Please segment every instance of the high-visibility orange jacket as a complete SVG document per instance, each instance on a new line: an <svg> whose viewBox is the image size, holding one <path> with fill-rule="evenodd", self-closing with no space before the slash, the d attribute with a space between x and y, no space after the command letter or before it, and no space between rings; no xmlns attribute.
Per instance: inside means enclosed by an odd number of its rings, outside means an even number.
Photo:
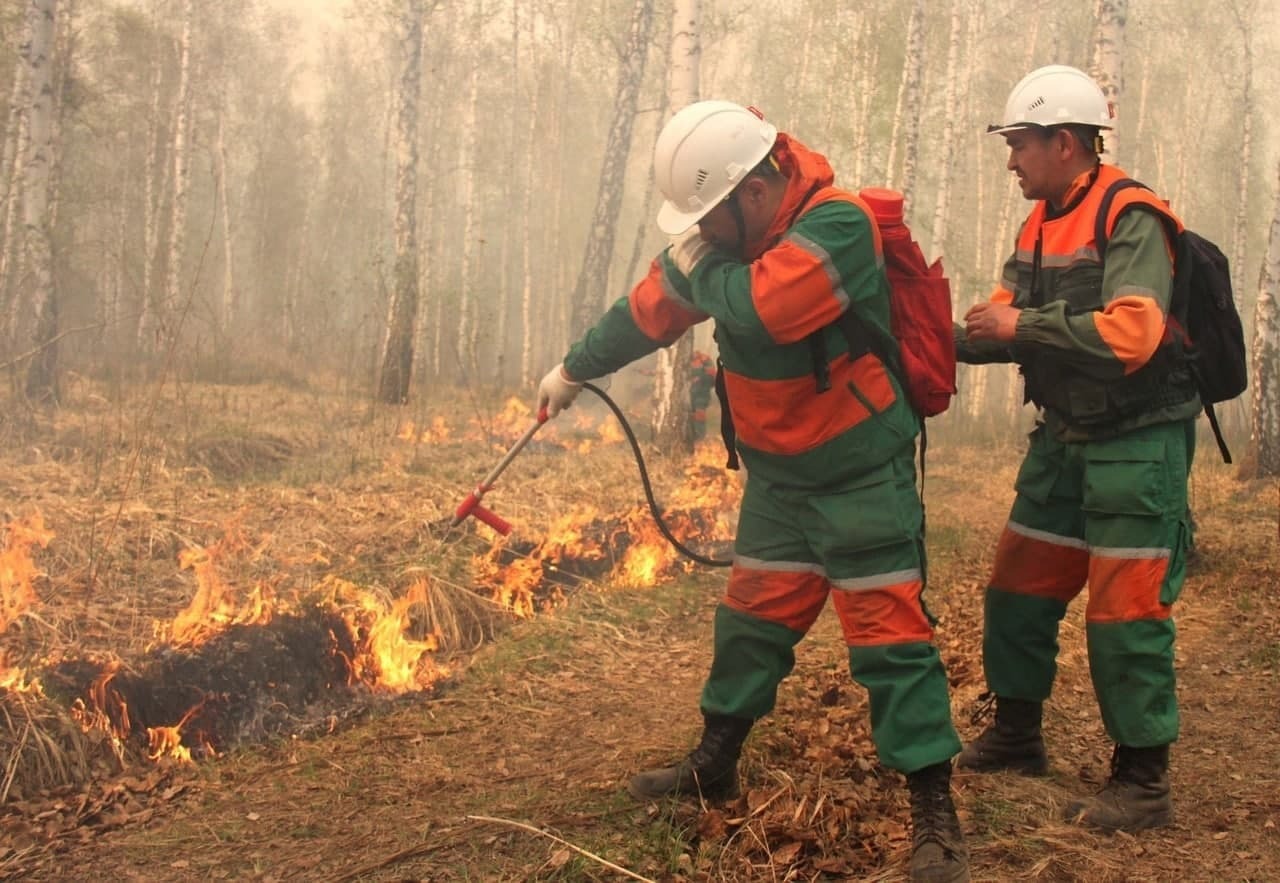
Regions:
<svg viewBox="0 0 1280 883"><path fill-rule="evenodd" d="M718 251L703 259L686 279L665 251L653 260L646 277L572 347L563 364L571 376L582 381L604 375L675 340L696 322L713 319L739 451L748 471L778 485L817 488L875 468L911 443L920 426L895 380L876 356L867 352L851 358L845 338L832 324L845 309L853 309L888 335L889 303L879 232L868 207L854 194L834 187L834 175L826 158L781 133L771 155L789 182L775 221L760 241L747 244L748 261ZM818 393L809 335L822 335L832 388Z"/></svg>

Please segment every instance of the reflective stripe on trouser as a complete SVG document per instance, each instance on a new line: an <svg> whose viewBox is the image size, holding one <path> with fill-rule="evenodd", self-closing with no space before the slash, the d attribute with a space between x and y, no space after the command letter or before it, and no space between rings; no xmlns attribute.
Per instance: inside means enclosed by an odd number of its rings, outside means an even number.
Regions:
<svg viewBox="0 0 1280 883"><path fill-rule="evenodd" d="M892 461L846 485L818 494L782 490L749 477L742 504L734 564L727 591L715 617L715 655L701 700L704 712L752 718L762 717L774 708L778 684L794 667L794 647L814 623L830 593L844 633L852 678L868 690L872 733L882 764L908 773L952 757L961 747L951 721L946 674L932 638L932 627L922 602L921 510L914 483L913 453L909 448Z"/></svg>
<svg viewBox="0 0 1280 883"><path fill-rule="evenodd" d="M1185 572L1187 497L1186 428L1182 422L1141 428L1112 440L1063 444L1042 426L1036 429L1016 482L1017 495L999 543L985 602L984 663L988 685L997 695L1037 701L1049 697L1056 672L1059 621L1087 581L1086 632L1091 677L1108 734L1119 743L1139 747L1167 744L1177 737L1179 726L1173 666L1175 629L1170 610L1181 589Z"/></svg>

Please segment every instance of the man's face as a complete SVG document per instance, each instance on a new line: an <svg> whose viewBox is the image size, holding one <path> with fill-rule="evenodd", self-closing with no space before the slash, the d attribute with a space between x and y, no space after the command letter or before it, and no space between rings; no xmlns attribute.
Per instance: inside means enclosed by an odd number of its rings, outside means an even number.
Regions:
<svg viewBox="0 0 1280 883"><path fill-rule="evenodd" d="M776 206L770 198L769 189L761 179L754 177L746 179L727 199L721 202L701 219L699 225L702 239L720 250L744 259L747 245L756 242L763 237L772 223ZM745 241L740 239L740 231L729 199L735 201L741 211L745 229Z"/></svg>
<svg viewBox="0 0 1280 883"><path fill-rule="evenodd" d="M1065 187L1060 180L1062 176L1057 147L1058 136L1054 135L1048 137L1039 129L1022 129L1006 133L1004 137L1009 148L1008 169L1016 174L1024 198L1030 200L1046 200L1055 201L1065 192Z"/></svg>

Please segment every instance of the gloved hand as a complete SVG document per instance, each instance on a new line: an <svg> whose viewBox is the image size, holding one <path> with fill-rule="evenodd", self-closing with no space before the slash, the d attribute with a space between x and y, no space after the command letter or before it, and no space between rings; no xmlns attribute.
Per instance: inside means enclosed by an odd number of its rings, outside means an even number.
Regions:
<svg viewBox="0 0 1280 883"><path fill-rule="evenodd" d="M569 377L561 363L551 370L540 382L538 390L538 411L541 412L543 408L547 409L548 418L553 418L572 404L581 391L583 383L574 381Z"/></svg>
<svg viewBox="0 0 1280 883"><path fill-rule="evenodd" d="M713 246L701 238L700 226L696 224L686 231L672 238L670 246L670 257L680 271L686 278L690 277L697 264L713 250Z"/></svg>

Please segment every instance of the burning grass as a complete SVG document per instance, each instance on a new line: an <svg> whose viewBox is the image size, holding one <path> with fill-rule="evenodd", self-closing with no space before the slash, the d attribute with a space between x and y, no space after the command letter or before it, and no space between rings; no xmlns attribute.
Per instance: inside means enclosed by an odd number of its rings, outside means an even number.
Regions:
<svg viewBox="0 0 1280 883"><path fill-rule="evenodd" d="M327 732L400 698L438 694L472 654L515 621L558 607L583 583L654 584L684 571L636 504L561 509L565 484L584 485L575 457L588 452L605 463L589 493L596 500L639 500L633 466L600 416L582 407L564 427L548 426L504 480L499 506L524 528L505 541L472 522L448 528L451 509L533 418L515 398L481 416L382 414L336 419L331 401L321 400L304 422L300 400L275 390L193 388L171 399L108 408L96 393L41 426L42 416L23 428L29 442L46 433L61 440L58 461L42 459L38 443L0 456L0 484L11 488L23 514L3 519L7 541L0 555L0 744L5 760L0 806L38 814L41 794L49 799L170 760L215 758L243 744ZM711 495L711 472L691 467L673 523L681 530L724 536L724 491ZM128 407L146 416L128 426ZM214 415L200 405L218 402L225 409ZM307 435L318 422L332 431Z"/></svg>
<svg viewBox="0 0 1280 883"><path fill-rule="evenodd" d="M30 593L0 636L9 685L0 691L7 799L0 808L0 874L55 867L64 876L144 872L153 879L404 875L426 879L597 879L603 872L560 844L529 837L539 829L654 880L889 879L906 857L906 804L900 777L875 765L862 693L849 682L837 626L828 614L803 646L774 713L747 742L743 800L724 806L635 806L620 793L628 774L683 754L696 738L698 687L710 654L710 617L724 572L687 571L650 532L633 463L586 402L538 435L484 501L517 527L506 541L471 521L450 530L448 516L532 419L520 404L453 402L435 412L384 411L314 393L288 395L268 388L193 388L159 408L146 431L96 400L25 433L111 442L44 456L38 443L0 453L0 483L13 503L0 522L26 524L38 512L51 541L26 544ZM1055 775L1040 782L960 775L957 794L979 879L1275 879L1275 711L1256 698L1274 687L1277 620L1274 497L1201 462L1193 486L1202 553L1180 614L1180 676L1187 730L1175 761L1179 827L1140 838L1099 838L1063 826L1058 807L1105 774L1106 746L1089 685L1078 609L1064 622L1060 682L1046 715ZM941 444L929 450L930 609L942 619L937 637L952 681L957 723L967 738L981 727L968 717L981 686L981 592L1017 465L1017 455ZM651 465L678 534L699 536L698 549L722 557L736 507L736 483L711 445L702 461ZM233 484L193 457L191 441L225 434L229 415L243 419L234 432L288 440L275 480ZM378 637L400 648L380 664L361 651ZM179 748L198 758L223 755L192 776ZM96 850L73 845L123 826ZM201 797L170 811L165 805L191 790Z"/></svg>

